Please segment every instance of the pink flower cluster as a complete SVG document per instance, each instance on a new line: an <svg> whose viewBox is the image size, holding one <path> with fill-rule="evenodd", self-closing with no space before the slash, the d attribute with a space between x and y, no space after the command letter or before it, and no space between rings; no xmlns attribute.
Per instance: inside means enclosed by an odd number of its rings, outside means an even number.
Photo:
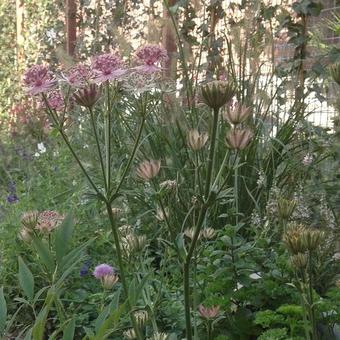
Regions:
<svg viewBox="0 0 340 340"><path fill-rule="evenodd" d="M110 80L117 79L123 75L126 71L123 67L123 61L116 55L107 53L95 57L92 62L92 68L94 75L94 79L97 83L101 83Z"/></svg>
<svg viewBox="0 0 340 340"><path fill-rule="evenodd" d="M23 81L24 81L24 85L28 94L35 95L41 93L47 92L55 84L55 80L52 77L51 73L46 66L42 65L34 65L26 71Z"/></svg>
<svg viewBox="0 0 340 340"><path fill-rule="evenodd" d="M135 60L140 65L129 70L125 68L123 60L116 54L112 53L106 53L97 56L92 59L91 65L80 63L71 68L67 73L62 75L61 79L65 81L70 86L78 88L83 88L92 83L96 83L100 84L112 80L121 79L126 73L138 73L151 74L162 70L162 66L168 59L167 53L165 49L158 45L150 44L142 47L137 50L135 54ZM52 75L48 68L43 65L34 65L25 72L23 81L26 92L31 95L35 95L49 92L56 83L56 79ZM50 95L48 99L52 109L57 110L61 110L61 103L62 93L57 91Z"/></svg>
<svg viewBox="0 0 340 340"><path fill-rule="evenodd" d="M55 229L56 227L60 225L64 218L64 216L55 211L44 211L40 213L39 212L36 228L40 231L44 233L48 233Z"/></svg>
<svg viewBox="0 0 340 340"><path fill-rule="evenodd" d="M56 90L51 92L50 92L47 99L49 107L54 110L56 111L60 111L64 110L65 104L63 95L60 90Z"/></svg>
<svg viewBox="0 0 340 340"><path fill-rule="evenodd" d="M63 77L70 86L77 87L82 87L86 85L91 81L93 77L93 73L89 66L82 63L79 63L73 67L68 71L67 75Z"/></svg>
<svg viewBox="0 0 340 340"><path fill-rule="evenodd" d="M156 72L160 70L159 64L162 64L168 60L168 58L166 50L158 45L151 44L139 48L137 51L135 56L137 61L140 65L136 69L142 72L149 73Z"/></svg>

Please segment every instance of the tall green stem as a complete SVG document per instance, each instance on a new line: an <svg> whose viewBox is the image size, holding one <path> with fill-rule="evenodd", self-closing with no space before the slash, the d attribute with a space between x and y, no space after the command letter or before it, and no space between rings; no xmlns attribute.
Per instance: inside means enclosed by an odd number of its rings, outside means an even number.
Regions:
<svg viewBox="0 0 340 340"><path fill-rule="evenodd" d="M219 110L215 109L213 113L213 123L211 127L211 134L210 149L208 158L207 171L205 186L205 201L201 208L196 225L195 232L188 251L185 261L183 270L184 272L183 276L185 313L186 327L186 336L187 340L192 340L192 330L190 308L190 267L191 261L196 245L203 223L205 219L208 208L210 204L211 182L215 160L215 153L216 141L218 126Z"/></svg>
<svg viewBox="0 0 340 340"><path fill-rule="evenodd" d="M235 217L236 225L238 225L239 219L239 198L238 179L238 169L239 159L238 154L236 151L235 158L236 158L234 170L234 191L235 209L235 213L236 219Z"/></svg>
<svg viewBox="0 0 340 340"><path fill-rule="evenodd" d="M105 140L106 162L106 190L108 196L110 192L111 172L111 113L110 86L108 82L107 82L106 86L107 92L107 110L105 118Z"/></svg>
<svg viewBox="0 0 340 340"><path fill-rule="evenodd" d="M101 150L100 145L99 139L96 127L95 122L94 116L92 108L89 108L89 110L91 121L92 129L93 129L96 142L97 150L100 162L102 173L103 178L104 182L104 187L107 193L108 187L107 189L106 175L105 170L104 163Z"/></svg>
<svg viewBox="0 0 340 340"><path fill-rule="evenodd" d="M111 226L117 257L120 277L126 298L127 304L129 311L130 318L138 340L142 338L138 325L132 311L132 307L129 299L128 284L127 284L125 271L119 237L115 220L113 215L111 203L106 200L106 206Z"/></svg>

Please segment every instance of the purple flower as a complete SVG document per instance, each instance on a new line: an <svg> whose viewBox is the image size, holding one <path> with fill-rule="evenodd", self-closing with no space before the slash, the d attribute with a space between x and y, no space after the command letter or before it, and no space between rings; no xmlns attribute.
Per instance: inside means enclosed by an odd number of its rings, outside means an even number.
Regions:
<svg viewBox="0 0 340 340"><path fill-rule="evenodd" d="M116 55L110 53L106 53L95 57L92 62L92 70L94 74L94 80L98 83L102 83L111 80L120 78L126 71L123 67L123 61Z"/></svg>
<svg viewBox="0 0 340 340"><path fill-rule="evenodd" d="M80 276L82 277L86 276L89 272L89 267L91 263L91 260L87 260L83 265L80 271Z"/></svg>
<svg viewBox="0 0 340 340"><path fill-rule="evenodd" d="M34 65L25 72L23 81L24 83L25 90L28 94L33 95L46 92L50 90L55 83L55 81L52 77L51 73L46 66L42 65Z"/></svg>
<svg viewBox="0 0 340 340"><path fill-rule="evenodd" d="M12 194L9 194L7 198L7 202L11 204L18 202L19 200L18 196L14 193L10 193Z"/></svg>
<svg viewBox="0 0 340 340"><path fill-rule="evenodd" d="M101 264L97 266L96 266L94 270L93 274L97 279L101 279L102 278L109 275L113 275L115 272L114 268L107 264Z"/></svg>

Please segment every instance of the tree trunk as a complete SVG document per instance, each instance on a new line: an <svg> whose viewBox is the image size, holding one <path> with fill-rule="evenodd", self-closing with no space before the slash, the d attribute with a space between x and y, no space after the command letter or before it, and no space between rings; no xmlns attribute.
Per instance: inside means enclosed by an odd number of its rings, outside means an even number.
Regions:
<svg viewBox="0 0 340 340"><path fill-rule="evenodd" d="M65 7L66 29L66 51L70 56L74 56L75 52L76 43L77 35L77 24L76 20L77 10L77 5L76 0L65 0Z"/></svg>
<svg viewBox="0 0 340 340"><path fill-rule="evenodd" d="M163 46L166 50L169 58L165 65L165 70L164 72L165 76L169 77L176 80L177 62L177 49L175 33L173 25L170 16L166 7L164 5L163 13L164 25L162 31L162 40ZM171 7L176 4L177 0L168 0L168 6Z"/></svg>

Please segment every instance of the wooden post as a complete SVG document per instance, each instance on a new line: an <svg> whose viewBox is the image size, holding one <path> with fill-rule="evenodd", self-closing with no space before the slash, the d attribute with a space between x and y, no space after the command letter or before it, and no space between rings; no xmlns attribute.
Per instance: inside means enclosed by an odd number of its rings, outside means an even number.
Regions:
<svg viewBox="0 0 340 340"><path fill-rule="evenodd" d="M77 5L76 0L65 0L65 5L66 37L66 51L70 56L74 56L77 36L77 24L76 20L77 12Z"/></svg>
<svg viewBox="0 0 340 340"><path fill-rule="evenodd" d="M24 57L24 38L23 34L24 16L24 0L16 0L16 38L17 42L16 46L17 52L16 50L17 58L17 69L19 70L23 67L25 58Z"/></svg>
<svg viewBox="0 0 340 340"><path fill-rule="evenodd" d="M169 58L165 65L164 75L171 78L176 79L177 61L177 50L176 39L173 25L170 18L167 8L164 5L163 13L164 25L162 31L162 40L163 46L166 50ZM175 5L178 0L168 0L168 6L171 7Z"/></svg>

